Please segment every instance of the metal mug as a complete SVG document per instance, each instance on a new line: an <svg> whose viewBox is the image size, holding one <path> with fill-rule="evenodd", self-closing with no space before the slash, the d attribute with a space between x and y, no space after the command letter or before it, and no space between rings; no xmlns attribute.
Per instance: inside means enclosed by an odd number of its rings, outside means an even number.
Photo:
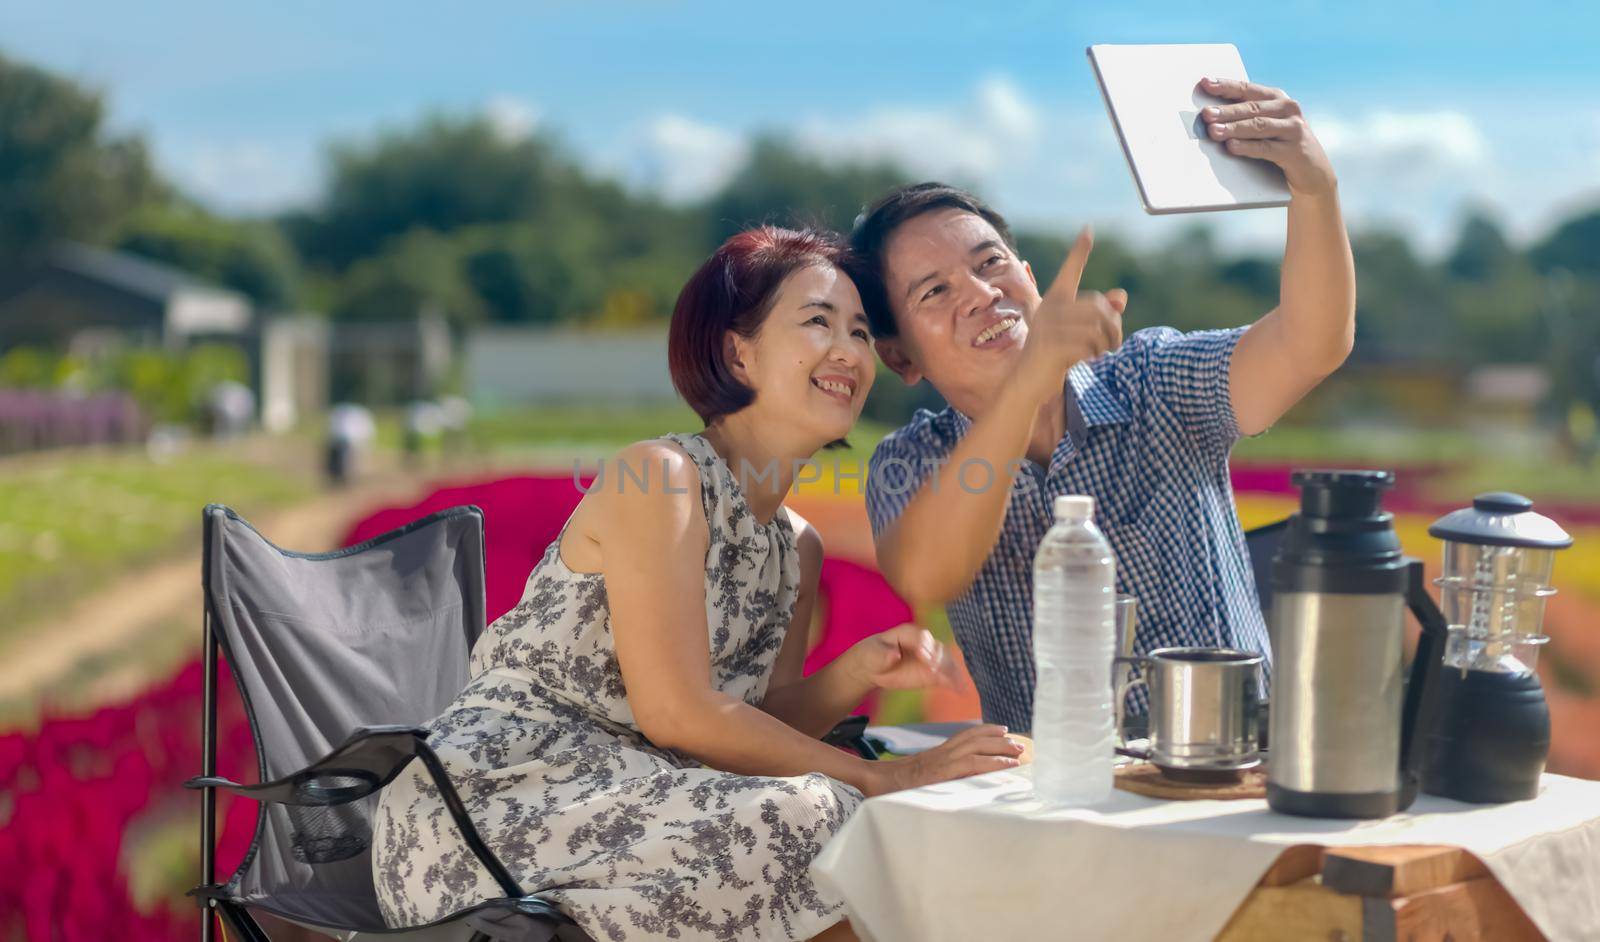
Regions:
<svg viewBox="0 0 1600 942"><path fill-rule="evenodd" d="M1145 656L1117 657L1115 661L1138 667L1141 676L1122 682L1115 693L1117 739L1125 742L1119 751L1151 762L1164 770L1199 773L1240 771L1260 764L1259 724L1262 654L1227 648L1173 647L1156 649ZM1126 696L1138 685L1146 685L1149 696L1149 748L1143 752L1126 747Z"/></svg>

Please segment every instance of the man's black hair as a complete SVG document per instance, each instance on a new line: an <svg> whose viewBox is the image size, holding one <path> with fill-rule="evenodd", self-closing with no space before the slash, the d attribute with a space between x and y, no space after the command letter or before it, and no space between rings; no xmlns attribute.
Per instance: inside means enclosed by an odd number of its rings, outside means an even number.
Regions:
<svg viewBox="0 0 1600 942"><path fill-rule="evenodd" d="M979 216L990 224L1015 254L1016 248L1010 228L1002 216L975 196L959 188L936 182L925 182L901 187L884 196L858 217L850 238L851 248L856 258L850 272L856 281L874 336L880 338L896 336L898 332L887 292L885 270L885 251L891 236L903 224L925 213L945 209L956 209Z"/></svg>

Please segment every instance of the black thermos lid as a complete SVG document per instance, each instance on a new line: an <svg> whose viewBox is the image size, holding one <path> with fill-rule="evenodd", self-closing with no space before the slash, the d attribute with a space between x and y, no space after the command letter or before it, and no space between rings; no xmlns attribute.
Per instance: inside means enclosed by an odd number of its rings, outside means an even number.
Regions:
<svg viewBox="0 0 1600 942"><path fill-rule="evenodd" d="M1272 569L1274 592L1321 592L1347 594L1403 592L1407 579L1402 549L1392 524L1392 515L1380 508L1382 493L1394 485L1394 472L1375 470L1304 470L1294 472L1291 481L1302 490L1300 509L1291 518Z"/></svg>

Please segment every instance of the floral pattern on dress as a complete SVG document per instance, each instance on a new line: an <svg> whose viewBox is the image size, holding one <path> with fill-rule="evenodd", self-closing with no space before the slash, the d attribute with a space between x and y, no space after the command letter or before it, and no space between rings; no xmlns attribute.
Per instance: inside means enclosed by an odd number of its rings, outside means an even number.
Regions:
<svg viewBox="0 0 1600 942"><path fill-rule="evenodd" d="M808 874L810 862L862 801L857 789L817 773L792 777L745 776L713 770L647 740L632 717L614 647L603 575L574 573L561 561L559 535L530 574L521 601L486 630L472 652L472 682L430 728L430 738L482 836L526 891L556 903L595 939L769 940L810 938L839 920L843 902L820 891ZM792 528L782 510L765 526L755 520L727 462L699 435L670 435L697 465L709 534L705 582L707 637L713 681L720 691L755 705L763 698L798 595L799 565ZM373 875L384 916L392 926L421 925L501 893L461 839L420 763L415 763L381 794L374 822Z"/></svg>

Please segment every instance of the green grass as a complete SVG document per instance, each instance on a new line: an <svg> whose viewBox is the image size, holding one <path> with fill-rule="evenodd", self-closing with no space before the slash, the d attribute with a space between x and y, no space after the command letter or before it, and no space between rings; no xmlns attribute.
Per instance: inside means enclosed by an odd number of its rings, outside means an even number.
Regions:
<svg viewBox="0 0 1600 942"><path fill-rule="evenodd" d="M540 406L536 408L510 409L475 416L467 432L470 445L480 452L501 459L543 464L566 465L575 460L590 462L609 456L632 442L654 438L669 432L696 432L704 425L686 405L675 403L643 406L581 404ZM820 451L816 457L819 462L865 463L878 441L891 430L886 426L866 421L859 423L848 437L849 448Z"/></svg>
<svg viewBox="0 0 1600 942"><path fill-rule="evenodd" d="M1479 434L1457 429L1420 429L1391 426L1356 430L1297 427L1276 428L1263 435L1241 441L1232 454L1236 461L1282 462L1305 465L1328 464L1390 468L1418 465L1439 466L1444 472L1430 483L1430 492L1443 501L1463 501L1483 491L1510 490L1532 497L1582 502L1600 501L1600 466L1586 467L1563 455L1550 437L1530 431L1519 434Z"/></svg>
<svg viewBox="0 0 1600 942"><path fill-rule="evenodd" d="M702 424L692 410L680 403L633 406L611 406L575 403L550 405L534 409L508 410L476 416L469 429L469 436L482 447L547 447L568 444L623 444L656 436L669 431L691 431L701 428Z"/></svg>
<svg viewBox="0 0 1600 942"><path fill-rule="evenodd" d="M1496 458L1473 462L1445 476L1436 488L1441 494L1463 500L1487 491L1509 490L1534 498L1543 498L1582 503L1600 502L1600 466L1586 467L1557 460L1541 461L1534 459Z"/></svg>
<svg viewBox="0 0 1600 942"><path fill-rule="evenodd" d="M666 432L701 428L700 422L691 410L681 405L546 404L536 407L502 409L475 415L468 426L467 443L477 450L497 453L556 452L576 446L585 452L595 447L627 443ZM403 444L403 415L392 411L377 414L375 446L398 452Z"/></svg>
<svg viewBox="0 0 1600 942"><path fill-rule="evenodd" d="M236 449L196 447L159 463L141 451L76 451L36 455L0 464L0 610L8 613L0 626L20 625L61 607L127 570L164 555L197 536L202 505L215 501L254 511L286 503L312 492L314 469L288 470L281 461L245 458L243 445Z"/></svg>
<svg viewBox="0 0 1600 942"><path fill-rule="evenodd" d="M1462 430L1377 425L1359 428L1329 428L1282 426L1240 442L1234 452L1234 460L1299 464L1385 467L1432 466L1446 469L1433 486L1441 500L1460 500L1486 490L1514 490L1532 497L1581 501L1600 501L1600 467L1581 467L1562 456L1550 440L1535 433L1493 437ZM674 431L696 431L703 426L688 407L676 403L644 406L576 404L505 410L476 416L469 431L470 447L499 463L568 468L574 460L592 465L632 442ZM820 451L815 458L822 464L863 465L890 426L863 420L849 435L850 448ZM379 440L398 442L397 425L391 436Z"/></svg>
<svg viewBox="0 0 1600 942"><path fill-rule="evenodd" d="M1482 443L1467 433L1454 430L1411 429L1394 426L1354 429L1336 429L1296 426L1279 426L1261 435L1244 439L1234 448L1235 459L1263 461L1350 461L1373 460L1409 464L1449 463L1470 460L1480 452Z"/></svg>

